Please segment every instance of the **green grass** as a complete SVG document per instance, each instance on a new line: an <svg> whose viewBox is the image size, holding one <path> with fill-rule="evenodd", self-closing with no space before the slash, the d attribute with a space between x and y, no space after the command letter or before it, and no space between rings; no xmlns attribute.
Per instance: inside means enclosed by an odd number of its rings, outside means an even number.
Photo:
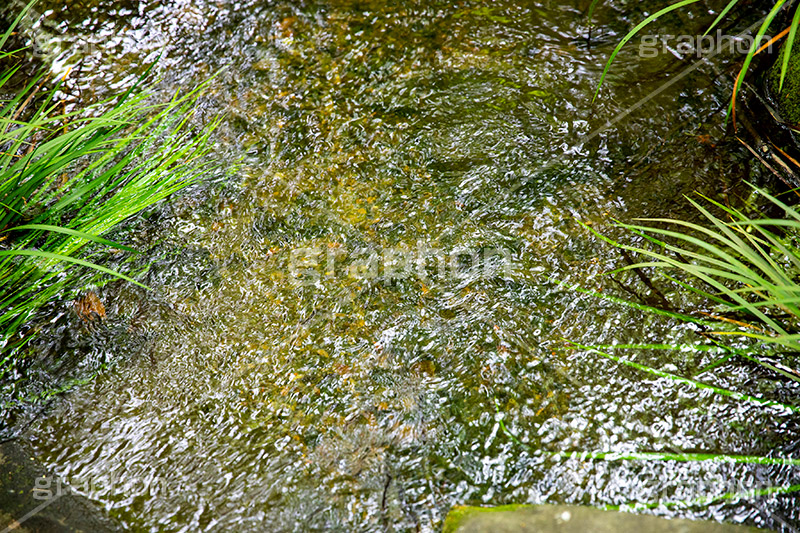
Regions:
<svg viewBox="0 0 800 533"><path fill-rule="evenodd" d="M681 286L717 304L723 313L743 316L737 331L717 331L717 336L733 335L750 338L779 350L800 352L800 250L794 240L800 233L800 212L762 189L753 187L756 193L766 199L786 215L781 218L750 218L742 212L706 198L706 203L718 209L719 215L713 214L710 209L691 199L691 203L709 222L708 226L672 219L640 219L644 224L618 224L624 228L642 237L654 246L649 247L631 246L614 241L592 230L597 236L616 247L636 253L649 260L623 267L620 271L653 267L676 281L670 273L679 273L696 283L680 282ZM800 374L780 372L796 381L800 381Z"/></svg>
<svg viewBox="0 0 800 533"><path fill-rule="evenodd" d="M756 363L783 377L800 382L800 372L781 363L783 353L800 351L800 218L798 210L765 191L753 186L754 191L784 215L778 218L750 217L741 211L704 197L704 204L688 199L707 222L703 224L671 219L641 219L632 224L617 224L643 239L645 246L633 246L615 241L586 226L595 235L615 247L636 254L644 260L609 273L638 269L653 270L682 290L695 294L716 308L714 314L701 317L653 307L578 288L582 292L682 322L698 323L704 330L705 342L694 345L664 343L603 346L588 346L568 341L573 347L675 384L712 392L727 401L744 402L765 408L766 417L776 410L796 414L800 407L741 393L705 383L699 379L736 358ZM800 467L800 460L786 457L683 453L610 453L585 451L554 454L557 458L587 461L703 461ZM688 349L709 355L711 360L688 376L681 376L635 361L637 350L666 350L683 351ZM635 510L659 507L683 507L706 506L717 502L799 492L800 484L676 501L635 502L606 508ZM771 2L768 14L760 24L734 84L728 111L735 121L736 99L754 57L760 52L761 40L788 2L779 0ZM616 57L625 45L648 25L663 16L693 4L699 0L681 0L660 9L635 26L617 44L606 63L593 100L597 97ZM798 3L790 26L774 39L785 36L778 80L779 93L783 89L800 18L800 7ZM711 32L738 4L740 0L729 0L704 34ZM505 425L501 418L500 427L508 437L522 447L527 447ZM750 339L753 349L734 345L733 340ZM773 356L772 360L754 355L754 351L766 349ZM588 11L589 22L600 2L593 0ZM635 353L632 357L624 356L625 351Z"/></svg>
<svg viewBox="0 0 800 533"><path fill-rule="evenodd" d="M30 338L23 332L38 309L71 288L99 274L115 276L141 286L136 280L98 264L96 259L113 251L134 252L129 248L102 237L123 225L128 219L182 189L215 165L209 157L209 140L216 122L197 131L188 125L203 87L164 103L151 104L152 96L141 87L146 74L127 93L69 112L56 97L59 84L48 83L44 74L32 79L20 89L12 89L12 81L21 75L19 64L0 73L0 94L12 95L0 101L0 355L0 382L14 372L21 349ZM0 51L7 43L13 26L0 37ZM0 52L0 60L13 60L12 52Z"/></svg>

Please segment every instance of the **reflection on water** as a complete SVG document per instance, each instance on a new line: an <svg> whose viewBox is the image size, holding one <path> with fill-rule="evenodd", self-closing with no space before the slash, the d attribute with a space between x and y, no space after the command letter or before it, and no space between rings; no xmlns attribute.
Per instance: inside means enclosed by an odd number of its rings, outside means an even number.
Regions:
<svg viewBox="0 0 800 533"><path fill-rule="evenodd" d="M691 504L698 498L799 483L797 467L559 458L554 452L691 452L788 455L799 431L790 413L698 391L572 348L563 339L596 344L702 342L694 328L570 290L559 282L612 289L601 273L618 266L620 259L577 223L578 219L601 226L616 217L687 215L681 195L696 190L735 197L739 180L750 176L745 157L723 142L720 109L730 88L724 59L702 67L610 126L606 124L686 66L671 56L642 61L632 47L621 54L599 104L589 105L601 67L620 31L630 26L613 3L601 12L591 41L583 14L589 2L186 2L165 0L107 7L55 3L50 18L66 21L58 28L87 46L71 81L89 99L130 83L130 76L165 48L160 67L165 94L194 84L223 67L203 103L202 117L225 112L218 156L239 165L228 183L202 185L138 225L133 238L154 262L146 280L155 294L113 284L101 290L110 319L104 331L59 330L83 340L59 346L118 364L56 403L29 431L42 457L135 530L180 531L343 530L435 531L451 505L460 503L567 502L597 505L637 502L690 502L652 509L659 514L753 523L776 528L800 521L791 494ZM797 390L736 362L701 377L709 383L789 402ZM687 376L714 359L713 352L651 350L629 354L644 363Z"/></svg>

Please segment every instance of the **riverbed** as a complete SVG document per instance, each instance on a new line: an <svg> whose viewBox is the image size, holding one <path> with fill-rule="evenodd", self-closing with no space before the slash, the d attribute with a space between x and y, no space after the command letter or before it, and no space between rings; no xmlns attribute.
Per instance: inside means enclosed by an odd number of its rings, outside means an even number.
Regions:
<svg viewBox="0 0 800 533"><path fill-rule="evenodd" d="M577 345L665 344L685 349L608 350L656 369L770 401L796 403L798 388L736 358L701 373L718 355L694 325L609 300L606 294L642 303L604 274L624 264L620 254L589 231L632 240L612 223L641 216L697 218L683 196L700 192L737 206L749 198L745 180L761 182L761 170L725 131L724 116L732 85L733 57L687 58L667 45L653 58L642 58L635 40L620 53L596 101L592 101L605 61L624 32L660 2L606 2L587 23L588 1L456 2L162 0L113 4L41 1L40 13L77 53L60 56L58 66L73 64L69 87L90 101L124 88L156 57L159 95L188 90L213 76L194 121L200 125L222 115L215 151L222 168L121 234L151 266L142 279L153 291L115 283L96 289L109 315L102 327L86 329L65 303L41 349L107 366L95 379L58 397L25 431L43 460L132 531L436 531L454 504L565 503L605 506L639 505L639 512L749 524L786 531L800 524L800 505L788 488L800 484L800 467L785 465L600 457L603 453L693 453L789 457L800 442L796 415L783 408L725 397L615 362ZM659 24L660 33L701 33L714 17L699 9ZM704 305L662 285L665 295L675 307ZM621 282L647 299L647 288L622 275Z"/></svg>

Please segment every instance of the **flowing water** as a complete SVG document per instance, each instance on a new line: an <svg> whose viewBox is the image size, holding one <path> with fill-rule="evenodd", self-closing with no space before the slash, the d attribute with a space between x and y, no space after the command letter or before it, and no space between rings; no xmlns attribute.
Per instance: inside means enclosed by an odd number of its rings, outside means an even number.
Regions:
<svg viewBox="0 0 800 533"><path fill-rule="evenodd" d="M787 488L800 483L800 467L711 461L621 460L559 455L588 452L646 452L792 456L800 441L796 415L784 409L723 396L634 369L568 343L706 343L696 327L570 289L570 284L637 300L601 274L625 263L620 255L578 222L626 238L609 223L639 216L693 216L682 195L700 191L736 205L747 195L744 179L759 180L746 152L724 133L724 111L731 88L731 55L698 62L665 49L654 58L640 58L635 40L620 55L596 104L591 101L605 61L626 30L661 2L608 2L598 11L594 29L585 22L589 0L460 2L157 0L113 3L42 2L43 25L79 50L58 65L83 61L70 72L70 91L89 101L125 87L157 54L163 94L189 89L218 71L201 103L198 124L224 114L214 149L224 168L133 227L124 239L144 252L150 293L114 282L98 290L110 317L101 328L84 329L66 302L40 349L93 364L110 364L94 380L58 398L25 430L43 460L134 531L436 531L453 504L570 503L594 505L650 504L641 512L753 524L788 531L800 524L800 508ZM766 399L793 403L799 390L757 367L735 358L697 377L700 381ZM688 349L613 351L664 371L691 377L719 354ZM701 33L714 16L699 9L664 22L661 33ZM649 291L633 277L619 278L643 296ZM679 308L685 301L664 283L667 298Z"/></svg>

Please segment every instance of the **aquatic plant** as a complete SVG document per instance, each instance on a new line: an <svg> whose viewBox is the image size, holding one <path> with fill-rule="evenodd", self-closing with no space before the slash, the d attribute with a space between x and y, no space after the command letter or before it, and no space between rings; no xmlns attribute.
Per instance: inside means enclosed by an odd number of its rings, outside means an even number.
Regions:
<svg viewBox="0 0 800 533"><path fill-rule="evenodd" d="M20 331L38 309L84 277L84 281L98 274L110 275L141 285L138 281L95 262L99 254L113 250L134 251L102 237L126 220L190 184L213 164L207 157L209 140L216 122L196 133L188 124L202 86L184 96L177 96L167 103L150 103L150 94L140 88L147 73L126 93L70 112L57 96L62 81L49 84L46 73L29 80L20 91L13 88L11 82L20 76L20 64L0 72L0 94L12 94L0 103L0 304L0 380L15 368L16 354L29 338ZM0 38L1 51L24 12ZM13 52L1 52L0 60L13 60ZM95 243L92 255L87 245Z"/></svg>
<svg viewBox="0 0 800 533"><path fill-rule="evenodd" d="M645 258L639 262L632 261L609 274L635 270L654 288L644 271L654 271L681 291L698 296L714 309L711 313L698 313L695 309L685 313L627 300L577 287L573 289L647 312L666 316L679 322L695 324L704 340L689 344L666 341L660 344L585 345L564 339L573 348L676 384L710 392L733 401L794 414L800 410L797 406L713 385L704 381L723 365L736 358L760 365L790 380L800 382L800 373L781 355L800 352L800 246L796 243L800 232L800 211L762 189L752 186L755 193L784 215L780 217L749 216L742 211L701 196L703 202L687 199L709 223L701 224L675 219L658 218L640 219L630 224L618 222L617 226L643 239L645 244L637 246L616 241L588 226L583 226L601 239L628 254ZM790 26L764 44L762 40L787 1L773 1L765 18L757 26L756 34L735 81L728 109L735 125L737 95L754 58L770 45L785 38L780 65L778 87L782 92L800 18L800 6L796 7ZM581 460L622 461L704 461L798 466L795 458L766 456L736 456L714 453L640 453L628 454L584 451L578 454ZM788 494L800 491L800 485L780 485L750 491L708 495L696 500L637 502L607 508L634 510L678 506L686 507L775 494ZM644 363L638 353L650 350L703 353L703 364L683 375ZM694 4L698 0L681 0L656 11L635 26L616 45L605 65L593 99L597 96L615 58L625 45L646 26L667 14ZM729 0L703 35L708 35L738 4L740 0ZM601 0L593 0L588 12L589 21ZM524 446L510 430L501 427L511 439Z"/></svg>
<svg viewBox="0 0 800 533"><path fill-rule="evenodd" d="M703 197L708 205L688 199L710 224L706 225L675 219L638 219L636 224L617 223L618 227L644 239L645 245L635 246L614 240L587 225L583 226L602 240L631 255L638 254L646 259L611 271L609 275L638 269L654 271L677 288L698 296L713 308L713 312L677 311L634 302L605 293L569 286L573 290L638 310L663 316L681 323L694 323L701 340L694 342L675 342L668 339L659 344L647 343L588 345L564 339L569 346L587 355L603 358L656 379L715 395L724 401L763 408L768 417L780 413L796 415L800 408L785 399L773 399L735 390L713 383L722 366L736 359L755 363L790 380L800 382L800 374L781 354L800 352L800 247L797 240L800 235L800 211L752 184L755 195L783 212L783 218L750 217L742 211ZM738 464L800 466L798 458L772 453L765 455L736 455L711 451L704 453L684 452L677 448L657 452L581 451L551 453L554 458L588 461L705 462ZM607 509L636 511L665 507L689 508L728 501L800 492L800 485L785 483L742 491L711 493L692 499L669 499L654 501L631 501L622 505L605 505ZM642 354L647 351L669 351L679 359L687 353L700 354L702 363L681 374L674 365L658 368L647 363ZM495 400L499 427L511 440L524 449L531 450L504 422L500 404Z"/></svg>

